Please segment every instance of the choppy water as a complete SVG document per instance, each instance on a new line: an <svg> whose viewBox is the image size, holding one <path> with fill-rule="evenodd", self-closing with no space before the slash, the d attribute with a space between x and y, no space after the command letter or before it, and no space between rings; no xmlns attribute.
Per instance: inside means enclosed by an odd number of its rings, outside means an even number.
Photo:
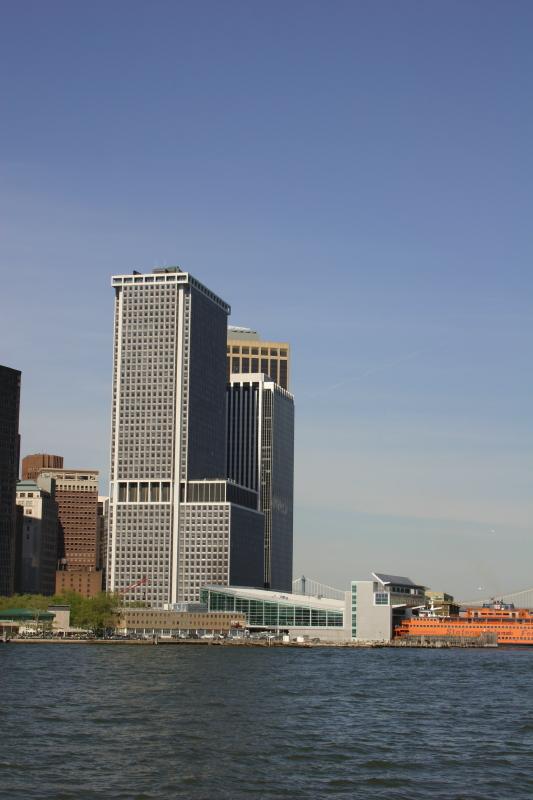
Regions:
<svg viewBox="0 0 533 800"><path fill-rule="evenodd" d="M533 650L341 650L241 649L183 646L94 646L0 645L0 796L9 800L158 799L218 800L339 798L403 800L531 800L533 793Z"/></svg>

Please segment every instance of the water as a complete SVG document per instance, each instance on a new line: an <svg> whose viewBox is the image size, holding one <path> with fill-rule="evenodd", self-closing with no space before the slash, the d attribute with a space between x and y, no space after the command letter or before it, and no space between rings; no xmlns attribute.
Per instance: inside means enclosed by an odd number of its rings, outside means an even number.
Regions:
<svg viewBox="0 0 533 800"><path fill-rule="evenodd" d="M98 646L0 645L0 796L6 800L86 800L156 800L181 797L190 800L250 800L339 798L403 800L530 800L533 796L533 650L424 650L248 649L184 646Z"/></svg>

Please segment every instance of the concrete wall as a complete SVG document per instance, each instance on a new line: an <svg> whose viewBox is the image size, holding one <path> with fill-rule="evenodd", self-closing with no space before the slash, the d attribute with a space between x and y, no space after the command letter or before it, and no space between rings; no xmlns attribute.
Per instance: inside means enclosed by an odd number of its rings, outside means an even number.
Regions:
<svg viewBox="0 0 533 800"><path fill-rule="evenodd" d="M289 635L291 641L300 636L307 640L311 640L317 637L322 642L344 643L351 640L343 627L336 628L330 627L326 628L312 627L304 627L300 628L292 627L288 627Z"/></svg>
<svg viewBox="0 0 533 800"><path fill-rule="evenodd" d="M390 605L374 606L374 586L372 581L356 581L356 587L357 607L355 612L356 618L356 641L390 641L392 633L392 610ZM345 620L345 634L348 639L352 639L351 630L351 594L347 593Z"/></svg>

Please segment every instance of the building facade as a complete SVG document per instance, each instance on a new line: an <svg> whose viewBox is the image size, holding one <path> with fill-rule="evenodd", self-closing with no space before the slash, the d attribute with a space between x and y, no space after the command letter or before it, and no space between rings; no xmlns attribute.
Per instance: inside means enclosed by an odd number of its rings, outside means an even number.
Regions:
<svg viewBox="0 0 533 800"><path fill-rule="evenodd" d="M47 454L31 454L26 456L22 459L21 472L22 480L35 480L43 469L62 469L64 465L64 460L62 456Z"/></svg>
<svg viewBox="0 0 533 800"><path fill-rule="evenodd" d="M97 515L99 471L94 470L43 468L37 476L55 480L55 497L58 508L59 525L58 560L60 569L84 569L93 571L97 569Z"/></svg>
<svg viewBox="0 0 533 800"><path fill-rule="evenodd" d="M198 481L188 483L180 507L177 602L195 602L199 600L201 587L209 583L216 583L220 585L244 585L261 586L263 579L263 539L264 515L258 511L258 494L229 481Z"/></svg>
<svg viewBox="0 0 533 800"><path fill-rule="evenodd" d="M274 590L291 591L293 563L293 494L294 472L294 401L291 394L262 374L230 375L226 396L227 472L230 479L247 487L258 493L259 508L264 515L264 534L263 541L264 557L263 586Z"/></svg>
<svg viewBox="0 0 533 800"><path fill-rule="evenodd" d="M14 589L15 569L15 545L17 518L16 505L16 487L19 471L20 444L19 429L20 388L21 376L20 371L4 366L0 366L0 595L11 595Z"/></svg>
<svg viewBox="0 0 533 800"><path fill-rule="evenodd" d="M16 589L18 593L53 595L55 591L55 577L57 562L58 534L58 508L55 499L55 483L53 479L38 476L36 480L22 480L17 483L17 505L22 508L22 519L19 533L20 541L18 552L17 585Z"/></svg>
<svg viewBox="0 0 533 800"><path fill-rule="evenodd" d="M107 551L109 513L109 498L106 496L98 496L97 511L97 568L102 571L102 588L106 590Z"/></svg>
<svg viewBox="0 0 533 800"><path fill-rule="evenodd" d="M203 608L187 611L180 611L140 608L126 608L121 610L120 616L116 627L118 632L125 634L133 634L149 637L160 635L170 637L209 634L228 634L234 629L238 630L244 628L246 620L244 614L238 613L216 612L209 612Z"/></svg>
<svg viewBox="0 0 533 800"><path fill-rule="evenodd" d="M304 636L318 638L323 641L340 642L345 641L344 620L344 601L282 592L235 587L215 586L205 586L201 594L201 600L210 612L242 613L245 617L247 630L268 630L280 633L287 633L292 637Z"/></svg>
<svg viewBox="0 0 533 800"><path fill-rule="evenodd" d="M156 269L152 273L114 276L111 281L115 294L113 385L111 442L110 510L108 544L108 590L120 592L128 600L143 600L156 607L199 597L195 548L200 544L196 532L209 534L209 514L222 547L231 549L234 521L242 515L238 509L230 510L226 491L223 503L193 501L189 484L196 481L225 482L226 451L224 402L226 382L225 357L229 306L189 274L175 267ZM212 569L219 570L221 560L211 541ZM257 509L244 509L258 516ZM205 527L199 520L206 513ZM228 529L226 515L232 522Z"/></svg>
<svg viewBox="0 0 533 800"><path fill-rule="evenodd" d="M285 342L264 341L257 332L250 329L234 326L229 326L227 336L227 382L231 381L229 376L239 374L262 373L288 391L290 384L290 345Z"/></svg>
<svg viewBox="0 0 533 800"><path fill-rule="evenodd" d="M352 581L350 590L346 595L345 621L347 637L354 641L391 641L395 627L410 609L425 605L425 587L417 584L407 577L391 575L383 573L372 573L371 580Z"/></svg>
<svg viewBox="0 0 533 800"><path fill-rule="evenodd" d="M74 592L88 598L95 597L102 589L102 571L94 568L69 568L71 569L58 569L55 574L55 593L60 595L66 592Z"/></svg>

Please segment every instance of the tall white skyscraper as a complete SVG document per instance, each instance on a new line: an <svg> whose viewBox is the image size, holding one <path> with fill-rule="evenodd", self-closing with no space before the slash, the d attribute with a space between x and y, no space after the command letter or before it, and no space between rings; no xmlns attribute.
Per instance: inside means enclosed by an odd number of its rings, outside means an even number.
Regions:
<svg viewBox="0 0 533 800"><path fill-rule="evenodd" d="M226 329L229 306L189 274L174 267L157 269L151 273L114 276L115 301L109 533L108 538L108 590L120 592L128 600L144 600L154 606L199 598L201 586L210 583L229 584L234 577L251 585L260 585L258 548L262 543L262 517L250 492L236 493L226 480L225 396L226 384Z"/></svg>

